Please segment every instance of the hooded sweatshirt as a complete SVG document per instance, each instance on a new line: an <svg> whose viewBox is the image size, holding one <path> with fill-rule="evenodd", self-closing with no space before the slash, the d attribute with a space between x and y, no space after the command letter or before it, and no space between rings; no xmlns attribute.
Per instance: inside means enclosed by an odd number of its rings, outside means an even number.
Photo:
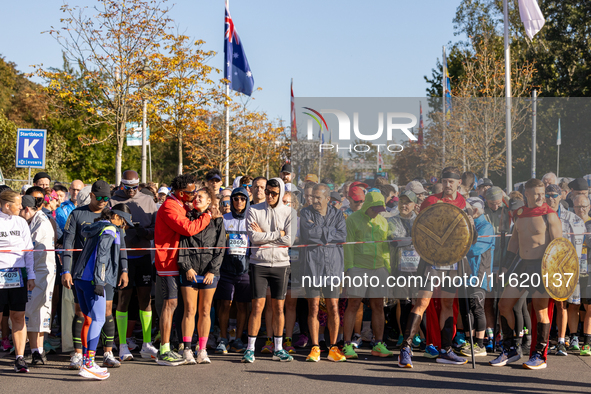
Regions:
<svg viewBox="0 0 591 394"><path fill-rule="evenodd" d="M151 248L151 242L154 238L154 230L156 219L157 206L152 197L138 191L133 198L129 198L123 190L117 190L109 202L109 206L112 207L120 203L126 204L130 210L134 222L139 222L139 225L147 230L146 237L139 237L136 228L132 227L125 231L125 242L128 248ZM132 259L138 257L151 254L150 250L128 251L128 258Z"/></svg>
<svg viewBox="0 0 591 394"><path fill-rule="evenodd" d="M242 275L248 271L250 249L242 248L250 246L246 223L247 216L250 206L249 195L247 190L241 186L232 191L230 204L231 212L223 215L225 229L228 237L227 245L230 249L227 249L222 262L221 271L222 274L226 273L232 275ZM246 203L245 210L239 213L235 210L233 200L234 196L242 196L246 198Z"/></svg>
<svg viewBox="0 0 591 394"><path fill-rule="evenodd" d="M378 214L375 218L371 219L366 213L369 208L375 206L385 206L385 201L383 195L379 192L370 192L366 194L365 201L361 209L349 215L346 221L347 233L346 242L375 241L383 241L387 240L388 232L388 224L386 219L382 216ZM378 269L384 267L390 272L390 264L389 245L385 242L379 243L366 243L344 246L345 260L345 272L350 268Z"/></svg>
<svg viewBox="0 0 591 394"><path fill-rule="evenodd" d="M289 253L287 247L292 246L295 239L295 234L292 234L292 212L296 212L290 208L284 205L282 200L285 192L285 187L283 181L279 178L271 178L278 182L280 195L276 207L270 207L266 201L251 206L247 214L247 231L250 242L254 246L251 250L250 264L259 265L269 267L286 267L290 265ZM263 232L256 232L252 230L251 223L257 223L261 228ZM285 247L263 248L259 248L259 246L283 246ZM284 236L279 233L282 231L286 232Z"/></svg>

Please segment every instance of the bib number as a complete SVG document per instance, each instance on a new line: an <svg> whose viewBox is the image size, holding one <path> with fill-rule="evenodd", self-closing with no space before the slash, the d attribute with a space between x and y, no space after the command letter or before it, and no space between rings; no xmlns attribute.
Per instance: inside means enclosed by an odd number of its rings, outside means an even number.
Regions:
<svg viewBox="0 0 591 394"><path fill-rule="evenodd" d="M588 254L588 250L586 246L583 246L581 255L580 264L580 274L587 274L588 272L588 263L587 258Z"/></svg>
<svg viewBox="0 0 591 394"><path fill-rule="evenodd" d="M420 257L413 247L403 248L401 250L400 271L405 272L416 272L418 268Z"/></svg>
<svg viewBox="0 0 591 394"><path fill-rule="evenodd" d="M7 269L0 269L0 289L20 288L24 286L21 273L20 268L11 268Z"/></svg>
<svg viewBox="0 0 591 394"><path fill-rule="evenodd" d="M229 255L246 255L247 248L248 244L248 239L246 234L242 234L230 233L229 236Z"/></svg>
<svg viewBox="0 0 591 394"><path fill-rule="evenodd" d="M301 252L297 249L288 248L288 253L290 258L290 262L292 263L300 261L299 260L299 252Z"/></svg>

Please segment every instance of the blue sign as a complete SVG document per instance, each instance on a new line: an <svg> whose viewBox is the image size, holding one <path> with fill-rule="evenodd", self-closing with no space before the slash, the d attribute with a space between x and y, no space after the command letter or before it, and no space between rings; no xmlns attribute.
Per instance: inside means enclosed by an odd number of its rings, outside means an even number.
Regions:
<svg viewBox="0 0 591 394"><path fill-rule="evenodd" d="M127 136L126 138L127 146L142 146L142 125L137 122L127 122L126 125ZM146 127L146 145L150 145L149 139L150 135L150 131L149 127Z"/></svg>
<svg viewBox="0 0 591 394"><path fill-rule="evenodd" d="M44 169L46 164L46 152L47 130L23 129L17 129L16 166L18 168L27 167Z"/></svg>

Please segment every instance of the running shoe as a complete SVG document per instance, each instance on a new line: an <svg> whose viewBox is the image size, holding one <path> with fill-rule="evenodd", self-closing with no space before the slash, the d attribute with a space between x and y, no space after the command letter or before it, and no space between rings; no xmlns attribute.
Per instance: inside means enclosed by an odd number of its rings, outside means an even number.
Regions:
<svg viewBox="0 0 591 394"><path fill-rule="evenodd" d="M129 351L133 351L139 348L139 347L134 336L130 338L126 338L126 340ZM123 346L122 344L121 346Z"/></svg>
<svg viewBox="0 0 591 394"><path fill-rule="evenodd" d="M129 346L128 344L121 344L119 350L119 358L122 362L129 361L133 361L134 358L130 351Z"/></svg>
<svg viewBox="0 0 591 394"><path fill-rule="evenodd" d="M117 368L121 366L121 364L114 356L112 352L105 352L103 356L103 361L102 365L103 367L112 368Z"/></svg>
<svg viewBox="0 0 591 394"><path fill-rule="evenodd" d="M329 353L327 359L334 362L341 362L346 361L346 357L338 347L339 346L334 346L330 348Z"/></svg>
<svg viewBox="0 0 591 394"><path fill-rule="evenodd" d="M418 334L413 338L412 342L412 346L416 348L420 347L422 341L419 335Z"/></svg>
<svg viewBox="0 0 591 394"><path fill-rule="evenodd" d="M559 342L557 346L556 352L555 354L559 356L566 356L568 355L567 350L565 343L561 342Z"/></svg>
<svg viewBox="0 0 591 394"><path fill-rule="evenodd" d="M16 358L14 365L15 372L20 373L28 373L29 371L27 364L23 356Z"/></svg>
<svg viewBox="0 0 591 394"><path fill-rule="evenodd" d="M227 354L229 346L228 341L226 338L221 338L215 350L215 353L218 354Z"/></svg>
<svg viewBox="0 0 591 394"><path fill-rule="evenodd" d="M274 351L274 344L272 339L271 338L267 338L266 342L261 351L261 353L268 354L273 353Z"/></svg>
<svg viewBox="0 0 591 394"><path fill-rule="evenodd" d="M361 334L362 340L366 342L371 342L373 339L373 334L372 330L369 326L363 329L362 328Z"/></svg>
<svg viewBox="0 0 591 394"><path fill-rule="evenodd" d="M580 352L580 356L591 356L591 346L587 344L584 344Z"/></svg>
<svg viewBox="0 0 591 394"><path fill-rule="evenodd" d="M142 348L140 352L141 357L145 359L154 359L157 357L158 353L158 349L150 342L146 342L142 344Z"/></svg>
<svg viewBox="0 0 591 394"><path fill-rule="evenodd" d="M523 363L523 367L527 369L533 369L531 370L539 369L543 369L547 367L546 361L545 361L540 353L536 352L533 355L527 362Z"/></svg>
<svg viewBox="0 0 591 394"><path fill-rule="evenodd" d="M426 347L426 348L423 356L427 358L434 359L438 357L439 357L439 350L432 344L431 344Z"/></svg>
<svg viewBox="0 0 591 394"><path fill-rule="evenodd" d="M494 342L491 338L486 345L485 347L487 352L489 353L493 353L494 348L493 347L493 342Z"/></svg>
<svg viewBox="0 0 591 394"><path fill-rule="evenodd" d="M412 351L410 347L406 346L400 350L400 353L398 357L398 366L402 368L413 368L412 359Z"/></svg>
<svg viewBox="0 0 591 394"><path fill-rule="evenodd" d="M358 354L355 351L352 344L350 342L349 344L345 344L345 345L343 348L343 352L346 358L349 359L356 359L358 358Z"/></svg>
<svg viewBox="0 0 591 394"><path fill-rule="evenodd" d="M579 340L578 336L574 336L571 338L569 350L577 351L580 350L579 341Z"/></svg>
<svg viewBox="0 0 591 394"><path fill-rule="evenodd" d="M306 359L306 361L313 362L318 362L320 359L320 350L319 346L313 346L309 354Z"/></svg>
<svg viewBox="0 0 591 394"><path fill-rule="evenodd" d="M233 352L240 353L244 352L246 349L246 347L240 338L237 338L232 342L231 349Z"/></svg>
<svg viewBox="0 0 591 394"><path fill-rule="evenodd" d="M300 327L298 322L296 322L294 326L293 333L295 335L301 334L300 333Z"/></svg>
<svg viewBox="0 0 591 394"><path fill-rule="evenodd" d="M296 342L292 345L297 348L304 348L307 346L309 339L306 334L300 334L297 342Z"/></svg>
<svg viewBox="0 0 591 394"><path fill-rule="evenodd" d="M159 353L156 360L157 364L165 366L177 366L185 364L185 359L181 356L171 351L170 351L163 353Z"/></svg>
<svg viewBox="0 0 591 394"><path fill-rule="evenodd" d="M389 351L386 346L384 342L379 342L372 348L371 355L373 356L385 358L386 357L393 357L393 352Z"/></svg>
<svg viewBox="0 0 591 394"><path fill-rule="evenodd" d="M44 350L42 353L37 352L39 351L34 351L32 354L32 359L31 364L34 365L40 364L43 365L47 362L46 353Z"/></svg>
<svg viewBox="0 0 591 394"><path fill-rule="evenodd" d="M12 346L8 337L2 339L1 344L3 351L7 351L11 349L12 347Z"/></svg>
<svg viewBox="0 0 591 394"><path fill-rule="evenodd" d="M102 380L109 379L110 373L104 370L94 363L91 367L85 365L80 368L79 375L80 376L91 379Z"/></svg>
<svg viewBox="0 0 591 394"><path fill-rule="evenodd" d="M276 361L287 362L293 361L293 357L283 349L282 350L276 351L273 354L272 360Z"/></svg>
<svg viewBox="0 0 591 394"><path fill-rule="evenodd" d="M79 370L82 366L83 358L82 354L75 352L71 357L70 362L69 369L74 370Z"/></svg>
<svg viewBox="0 0 591 394"><path fill-rule="evenodd" d="M446 351L445 349L441 349L439 357L436 360L437 363L439 363L457 365L462 365L467 363L467 359L465 359L456 355L453 350Z"/></svg>
<svg viewBox="0 0 591 394"><path fill-rule="evenodd" d="M255 360L254 351L250 350L246 349L248 350L245 350L243 357L241 361L243 363L254 363Z"/></svg>
<svg viewBox="0 0 591 394"><path fill-rule="evenodd" d="M211 361L208 356L207 350L205 349L197 351L196 353L197 357L196 362L199 364L209 364L212 362Z"/></svg>
<svg viewBox="0 0 591 394"><path fill-rule="evenodd" d="M396 346L396 347L400 347L402 344L404 340L404 336L401 334L400 334L397 341Z"/></svg>
<svg viewBox="0 0 591 394"><path fill-rule="evenodd" d="M355 349L357 349L362 346L363 341L361 335L356 333L355 335L354 333L351 343Z"/></svg>
<svg viewBox="0 0 591 394"><path fill-rule="evenodd" d="M286 339L283 345L283 347L289 354L293 354L297 352L296 351L295 349L292 345L292 338L288 337L286 337Z"/></svg>
<svg viewBox="0 0 591 394"><path fill-rule="evenodd" d="M487 356L487 352L485 348L486 347L480 347L476 342L474 345L474 355L475 357L480 356ZM463 356L470 357L471 357L472 353L472 346L469 345L471 344L466 344L469 346L464 346L462 347L460 352Z"/></svg>
<svg viewBox="0 0 591 394"><path fill-rule="evenodd" d="M500 367L518 361L522 355L520 349L513 348L509 350L504 349L498 357L488 363L494 367Z"/></svg>
<svg viewBox="0 0 591 394"><path fill-rule="evenodd" d="M196 361L194 357L193 352L190 348L186 348L183 352L183 357L185 361L185 364L190 365L195 365L196 363Z"/></svg>
<svg viewBox="0 0 591 394"><path fill-rule="evenodd" d="M465 338L465 334L461 332L457 332L455 337L453 341L454 347L459 348L461 348L466 342Z"/></svg>

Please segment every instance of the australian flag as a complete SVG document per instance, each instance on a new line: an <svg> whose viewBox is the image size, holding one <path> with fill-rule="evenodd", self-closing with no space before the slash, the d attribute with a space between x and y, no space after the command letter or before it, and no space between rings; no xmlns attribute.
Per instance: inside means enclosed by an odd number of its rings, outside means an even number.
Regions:
<svg viewBox="0 0 591 394"><path fill-rule="evenodd" d="M251 96L254 86L254 80L241 42L237 33L232 19L226 4L225 15L225 44L224 48L225 52L224 77L230 81L229 87L233 90L242 93L246 95Z"/></svg>

